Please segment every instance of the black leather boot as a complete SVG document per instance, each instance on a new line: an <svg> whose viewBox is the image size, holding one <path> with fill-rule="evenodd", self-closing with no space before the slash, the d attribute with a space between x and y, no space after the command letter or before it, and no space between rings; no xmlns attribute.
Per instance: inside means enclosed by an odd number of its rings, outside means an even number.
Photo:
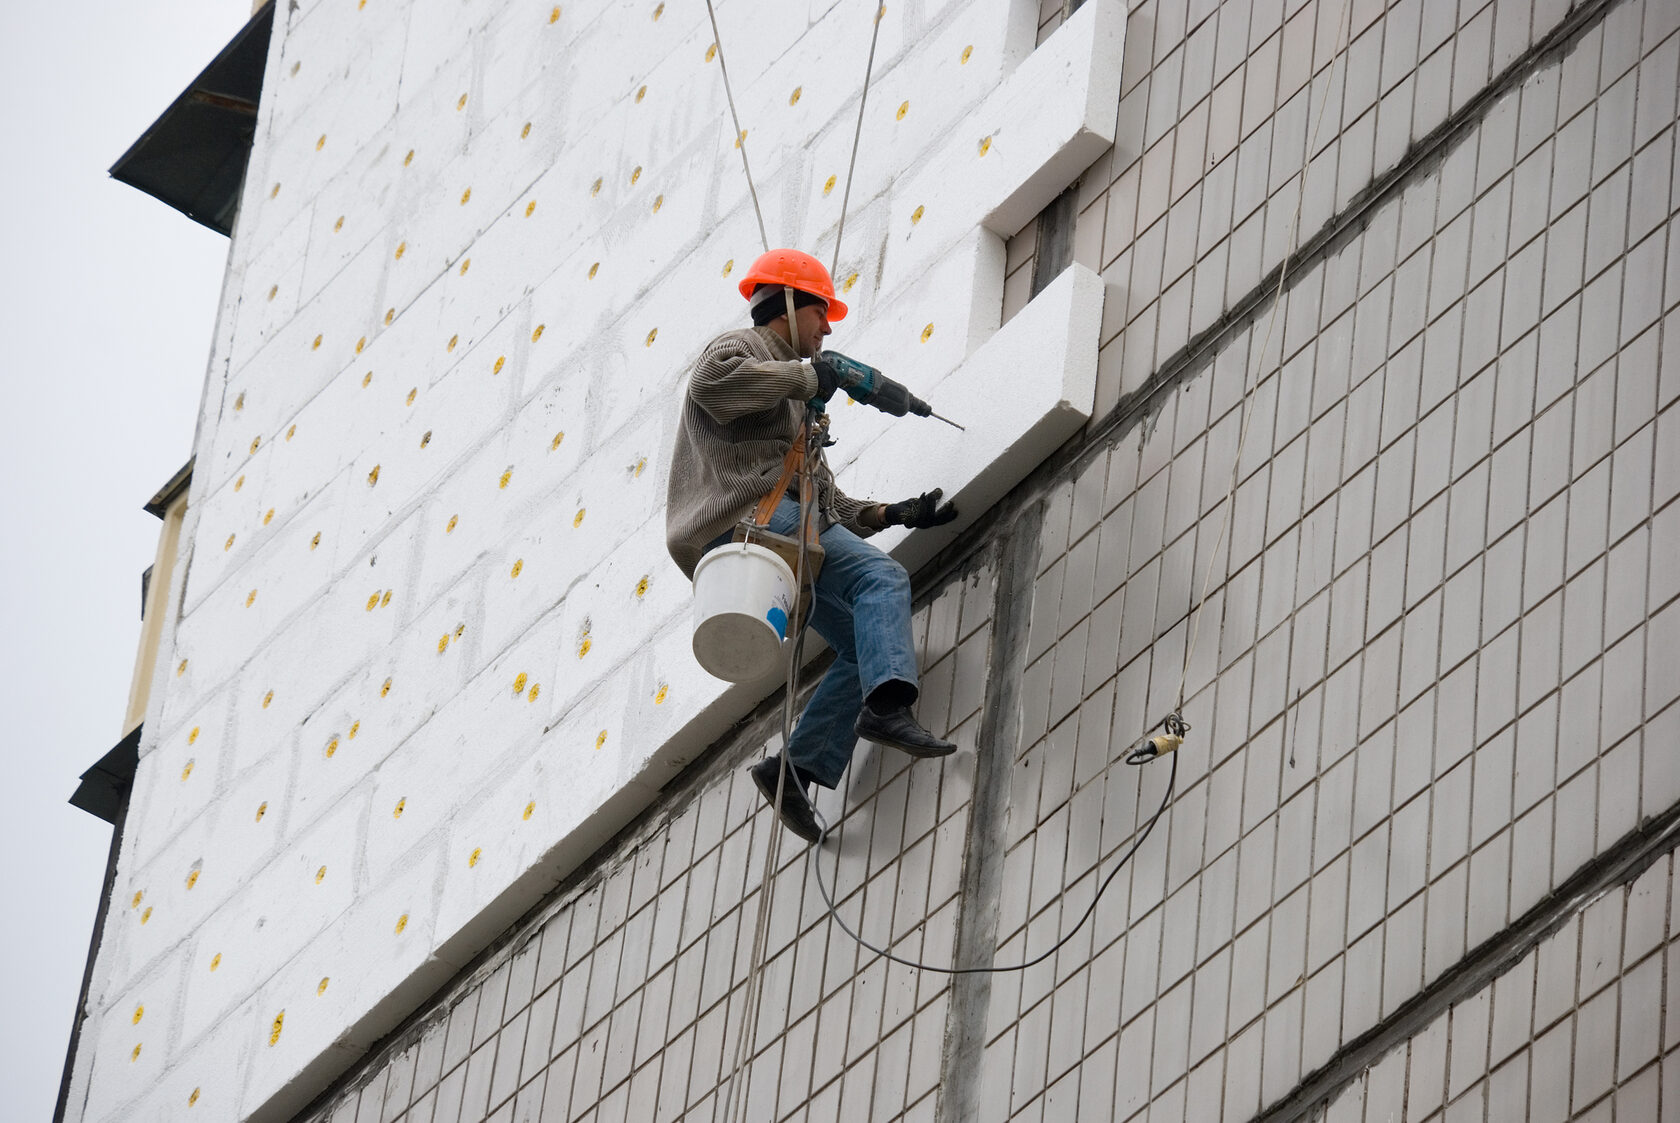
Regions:
<svg viewBox="0 0 1680 1123"><path fill-rule="evenodd" d="M953 743L934 736L919 724L911 714L908 706L891 707L879 711L866 701L854 726L854 731L859 738L898 749L914 757L926 758L947 756L958 747Z"/></svg>
<svg viewBox="0 0 1680 1123"><path fill-rule="evenodd" d="M780 807L776 808L776 792L781 766L780 755L765 758L750 769L751 777L767 801L775 808L782 823L792 832L811 843L817 842L822 834L804 784L793 767L789 767L782 782L782 801Z"/></svg>

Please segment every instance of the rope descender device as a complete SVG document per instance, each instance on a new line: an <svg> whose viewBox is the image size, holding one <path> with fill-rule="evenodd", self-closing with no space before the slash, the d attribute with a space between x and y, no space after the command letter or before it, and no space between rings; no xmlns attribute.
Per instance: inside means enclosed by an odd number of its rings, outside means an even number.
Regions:
<svg viewBox="0 0 1680 1123"><path fill-rule="evenodd" d="M1185 735L1191 727L1183 718L1180 712L1175 710L1161 722L1162 733L1142 738L1125 757L1125 763L1135 766L1141 765L1173 752L1182 746Z"/></svg>

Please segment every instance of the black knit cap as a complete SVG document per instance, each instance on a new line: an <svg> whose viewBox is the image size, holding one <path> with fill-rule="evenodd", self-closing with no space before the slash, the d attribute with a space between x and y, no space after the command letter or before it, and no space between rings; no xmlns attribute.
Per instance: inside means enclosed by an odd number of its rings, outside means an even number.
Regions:
<svg viewBox="0 0 1680 1123"><path fill-rule="evenodd" d="M750 312L753 324L761 327L786 314L786 302L782 286L761 283L752 291ZM793 292L793 301L795 309L815 304L827 304L823 298L796 288Z"/></svg>

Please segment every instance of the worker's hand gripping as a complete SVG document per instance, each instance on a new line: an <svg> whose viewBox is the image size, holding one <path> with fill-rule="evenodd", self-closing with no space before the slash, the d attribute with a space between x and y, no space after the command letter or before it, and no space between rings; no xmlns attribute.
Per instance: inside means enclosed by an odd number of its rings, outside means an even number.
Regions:
<svg viewBox="0 0 1680 1123"><path fill-rule="evenodd" d="M873 407L894 416L904 416L907 412L926 417L932 415L931 407L925 402L911 394L904 385L888 378L877 369L835 351L823 351L812 363L818 379L818 395L812 402L820 409L826 407L828 399L839 389L844 389L853 400Z"/></svg>

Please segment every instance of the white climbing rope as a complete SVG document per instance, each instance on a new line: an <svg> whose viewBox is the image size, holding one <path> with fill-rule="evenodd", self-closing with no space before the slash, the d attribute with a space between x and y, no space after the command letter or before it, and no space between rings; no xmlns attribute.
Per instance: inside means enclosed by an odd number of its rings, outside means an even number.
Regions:
<svg viewBox="0 0 1680 1123"><path fill-rule="evenodd" d="M855 168L867 100L872 80L872 70L878 39L879 29L886 10L882 5L876 11L860 100L851 153L843 195L830 273L832 278L838 275L841 245Z"/></svg>
<svg viewBox="0 0 1680 1123"><path fill-rule="evenodd" d="M740 153L764 250L769 251L769 245L765 223L748 160L745 141L746 135L740 124L728 76L723 47L712 0L706 0L707 7L714 36L714 42L727 99L735 132L735 145Z"/></svg>

